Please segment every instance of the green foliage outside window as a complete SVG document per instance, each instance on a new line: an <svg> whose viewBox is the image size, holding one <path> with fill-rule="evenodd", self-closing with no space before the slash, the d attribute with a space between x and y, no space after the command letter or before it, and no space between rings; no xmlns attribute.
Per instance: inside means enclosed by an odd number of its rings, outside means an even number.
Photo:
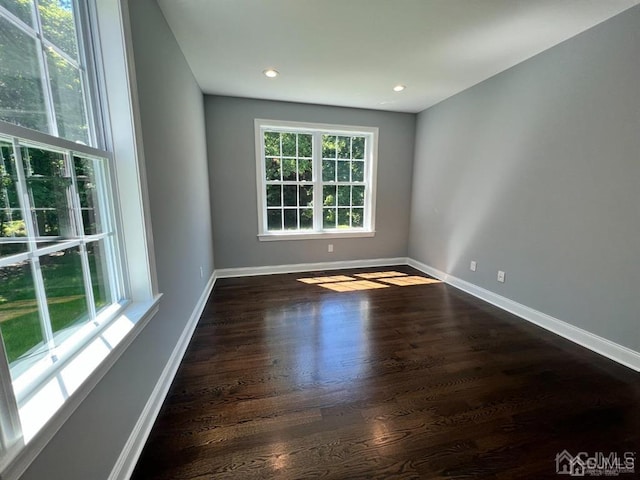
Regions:
<svg viewBox="0 0 640 480"><path fill-rule="evenodd" d="M314 182L313 167L313 134L294 132L266 131L263 135L266 200L267 231L313 229ZM319 162L321 170L317 175L316 181L322 181L322 210L317 212L322 214L322 228L327 229L364 228L365 184L365 136L357 136L321 134L321 158Z"/></svg>
<svg viewBox="0 0 640 480"><path fill-rule="evenodd" d="M53 128L49 124L39 58L41 54L34 37L24 32L10 22L7 18L0 17L0 120L47 133L53 133ZM60 137L85 143L90 143L82 81L81 71L50 46L45 46L45 54L49 75L48 80L55 110L56 128ZM39 13L45 40L50 42L76 62L78 58L77 38L71 0L39 0ZM0 0L0 4L28 25L34 27L33 17L35 13L35 6L32 0Z"/></svg>

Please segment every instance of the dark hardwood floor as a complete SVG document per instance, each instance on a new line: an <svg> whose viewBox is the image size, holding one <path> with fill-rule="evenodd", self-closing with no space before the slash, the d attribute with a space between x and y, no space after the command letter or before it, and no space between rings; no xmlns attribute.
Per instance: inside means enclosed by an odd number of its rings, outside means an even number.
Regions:
<svg viewBox="0 0 640 480"><path fill-rule="evenodd" d="M369 281L389 287L341 292L302 282L298 278L345 275L389 270L426 277L407 266L227 279L218 280L132 479L295 479L568 478L556 473L556 453L636 452L636 474L623 474L620 478L640 478L640 374L617 364L443 283L398 286L374 279Z"/></svg>

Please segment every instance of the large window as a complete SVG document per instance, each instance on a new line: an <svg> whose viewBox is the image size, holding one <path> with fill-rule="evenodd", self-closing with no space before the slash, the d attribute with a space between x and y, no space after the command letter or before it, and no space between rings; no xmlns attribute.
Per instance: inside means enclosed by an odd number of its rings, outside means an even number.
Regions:
<svg viewBox="0 0 640 480"><path fill-rule="evenodd" d="M57 423L50 421L68 400L79 401L90 389L82 387L127 335L158 301L153 297L151 268L148 263L136 157L123 158L118 168L116 153L123 148L122 158L135 152L133 123L126 74L126 58L123 54L123 26L114 24L114 15L100 24L102 32L110 32L111 43L121 49L110 59L115 69L108 80L96 68L100 51L95 48L105 40L96 36L99 7L111 12L119 10L119 0L0 0L0 477L22 448L43 428L52 436ZM109 124L99 92L108 89L112 114L120 114L110 130L98 127ZM118 214L117 206L123 192L129 192L130 208ZM139 263L125 262L123 242ZM118 130L119 143L109 141L108 131ZM118 170L125 173L117 186ZM121 224L134 226L120 229Z"/></svg>
<svg viewBox="0 0 640 480"><path fill-rule="evenodd" d="M359 127L255 120L257 157L259 238L265 240L352 236L370 236L374 234L375 180L377 145L377 128Z"/></svg>

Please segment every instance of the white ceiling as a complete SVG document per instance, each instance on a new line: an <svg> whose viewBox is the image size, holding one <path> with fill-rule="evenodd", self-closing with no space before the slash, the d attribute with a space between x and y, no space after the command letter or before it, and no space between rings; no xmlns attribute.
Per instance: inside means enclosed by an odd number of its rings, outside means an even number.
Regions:
<svg viewBox="0 0 640 480"><path fill-rule="evenodd" d="M157 0L203 92L213 94L409 112L418 112L438 102L561 42L637 4L640 0ZM271 66L282 74L276 79L267 79L261 72ZM401 93L392 92L392 86L401 83L408 87Z"/></svg>

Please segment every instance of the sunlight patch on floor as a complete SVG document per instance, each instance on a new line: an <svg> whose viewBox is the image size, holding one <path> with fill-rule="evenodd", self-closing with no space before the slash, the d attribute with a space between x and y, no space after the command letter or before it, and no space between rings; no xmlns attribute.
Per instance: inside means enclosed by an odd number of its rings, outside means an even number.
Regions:
<svg viewBox="0 0 640 480"><path fill-rule="evenodd" d="M366 279L375 279L395 277L405 276L408 274L394 271L387 271L385 272L373 272L369 273L355 274L354 276Z"/></svg>
<svg viewBox="0 0 640 480"><path fill-rule="evenodd" d="M298 281L309 284L329 283L338 282L350 281L357 280L352 277L347 276L343 275L337 276L313 277L306 278L302 278L298 279Z"/></svg>
<svg viewBox="0 0 640 480"><path fill-rule="evenodd" d="M380 280L398 286L406 286L417 285L439 283L443 283L439 280L418 276L404 276L406 277L388 278L383 278Z"/></svg>
<svg viewBox="0 0 640 480"><path fill-rule="evenodd" d="M312 277L299 278L298 281L306 284L315 285L337 292L344 292L375 289L386 288L392 285L402 287L407 286L433 284L442 283L441 280L394 271L384 271L382 272L369 272L353 274L353 276L343 275Z"/></svg>
<svg viewBox="0 0 640 480"><path fill-rule="evenodd" d="M338 292L353 291L375 289L384 288L388 288L388 285L385 285L378 283L366 280L361 280L355 281L333 283L329 283L319 284L320 287L326 288Z"/></svg>

